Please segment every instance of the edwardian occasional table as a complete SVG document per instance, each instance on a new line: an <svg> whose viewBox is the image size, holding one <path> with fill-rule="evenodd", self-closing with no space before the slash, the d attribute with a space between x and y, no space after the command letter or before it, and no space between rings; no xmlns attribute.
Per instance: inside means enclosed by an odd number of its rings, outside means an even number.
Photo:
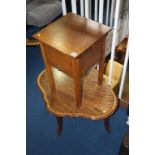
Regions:
<svg viewBox="0 0 155 155"><path fill-rule="evenodd" d="M48 77L52 98L56 103L56 92L55 81L53 77L53 71L51 70L51 66L56 68L69 76L73 79L74 85L74 89L73 94L75 91L75 102L78 108L82 105L83 84L83 80L88 71L97 63L99 64L98 83L101 86L103 79L104 55L105 51L106 37L111 28L104 25L98 23L94 21L77 15L72 13L69 13L46 27L39 32L34 35L34 38L38 39L40 42L41 49ZM63 88L69 87L64 83Z"/></svg>
<svg viewBox="0 0 155 155"><path fill-rule="evenodd" d="M55 115L56 115L57 121L58 123L57 134L61 134L63 124L62 119L62 117L66 116L71 117L79 117L88 118L94 120L96 120L103 119L105 127L108 132L110 131L109 122L109 118L113 113L116 109L118 104L117 99L113 91L108 85L103 82L102 85L98 85L97 74L96 70L93 68L90 72L90 73L85 76L83 84L83 88L82 105L79 107L77 107L74 100L75 96L74 89L74 84L73 79L69 77L69 76L55 68L53 68L53 80L55 80L56 90L55 100L52 100L52 96L49 83L48 80L48 75L46 70L43 70L39 75L37 81L37 83L43 95L44 100L47 108L49 112Z"/></svg>

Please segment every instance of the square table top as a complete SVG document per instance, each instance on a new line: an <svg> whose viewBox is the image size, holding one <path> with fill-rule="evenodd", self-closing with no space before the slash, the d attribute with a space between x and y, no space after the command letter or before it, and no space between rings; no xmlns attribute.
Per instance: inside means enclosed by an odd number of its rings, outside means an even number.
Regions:
<svg viewBox="0 0 155 155"><path fill-rule="evenodd" d="M69 56L76 57L77 57L87 50L88 48L92 46L100 39L108 33L111 29L111 28L105 25L96 22L90 19L85 18L80 16L73 13L68 13L68 14L64 16L52 23L47 26L40 31L35 34L34 37L35 38L41 42L42 42L48 45L65 54Z"/></svg>

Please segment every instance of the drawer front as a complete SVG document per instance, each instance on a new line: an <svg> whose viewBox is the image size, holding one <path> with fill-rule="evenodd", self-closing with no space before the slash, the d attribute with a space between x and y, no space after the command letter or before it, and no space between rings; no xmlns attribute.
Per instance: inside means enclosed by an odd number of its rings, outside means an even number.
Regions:
<svg viewBox="0 0 155 155"><path fill-rule="evenodd" d="M64 54L49 46L44 44L45 54L47 61L48 64L55 67L59 70L67 74L72 77L73 75L73 71L72 58Z"/></svg>
<svg viewBox="0 0 155 155"><path fill-rule="evenodd" d="M100 55L101 51L101 45L100 47L101 43L99 42L96 43L96 44L91 47L82 55L81 56L80 58L79 56L80 73L80 75L83 75L90 69L98 62L99 62Z"/></svg>

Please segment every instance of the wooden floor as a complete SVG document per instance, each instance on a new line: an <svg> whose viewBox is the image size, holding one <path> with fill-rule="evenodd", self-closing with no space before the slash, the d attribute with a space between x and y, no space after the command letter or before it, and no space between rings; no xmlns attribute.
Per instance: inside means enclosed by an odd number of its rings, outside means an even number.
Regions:
<svg viewBox="0 0 155 155"><path fill-rule="evenodd" d="M57 90L55 95L56 97L55 102L52 101L50 89L47 79L46 70L42 71L38 77L37 82L40 89L43 94L44 100L49 111L49 112L53 113L58 116L65 116L76 117L81 116L79 117L89 118L94 120L99 119L103 119L109 117L114 112L118 105L117 98L112 90L104 83L100 86L98 85L97 80L97 74L95 70L96 69L92 69L84 79L83 94L82 102L82 106L78 108L76 107L74 91L74 87L73 80L65 74L58 70L53 68L54 78L56 82L56 90Z"/></svg>

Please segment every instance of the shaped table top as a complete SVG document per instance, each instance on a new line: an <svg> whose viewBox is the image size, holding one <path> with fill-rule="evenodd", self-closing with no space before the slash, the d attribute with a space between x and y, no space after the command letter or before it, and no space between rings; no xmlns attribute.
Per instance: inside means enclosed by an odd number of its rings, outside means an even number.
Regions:
<svg viewBox="0 0 155 155"><path fill-rule="evenodd" d="M82 117L87 118L94 119L92 120L103 119L109 117L116 109L118 105L117 98L114 93L112 89L107 86L108 85L104 83L104 81L102 85L98 85L97 75L97 71L93 68L90 72L91 73L87 74L84 80L83 90L82 105L78 108L77 108L75 100L74 88L74 84L73 79L68 76L62 72L57 70L57 69L53 68L53 75L55 80L56 88L56 99L54 103L52 100L50 88L48 82L47 75L45 70L40 73L37 80L38 85L43 95L44 100L46 104L48 111L58 116Z"/></svg>

